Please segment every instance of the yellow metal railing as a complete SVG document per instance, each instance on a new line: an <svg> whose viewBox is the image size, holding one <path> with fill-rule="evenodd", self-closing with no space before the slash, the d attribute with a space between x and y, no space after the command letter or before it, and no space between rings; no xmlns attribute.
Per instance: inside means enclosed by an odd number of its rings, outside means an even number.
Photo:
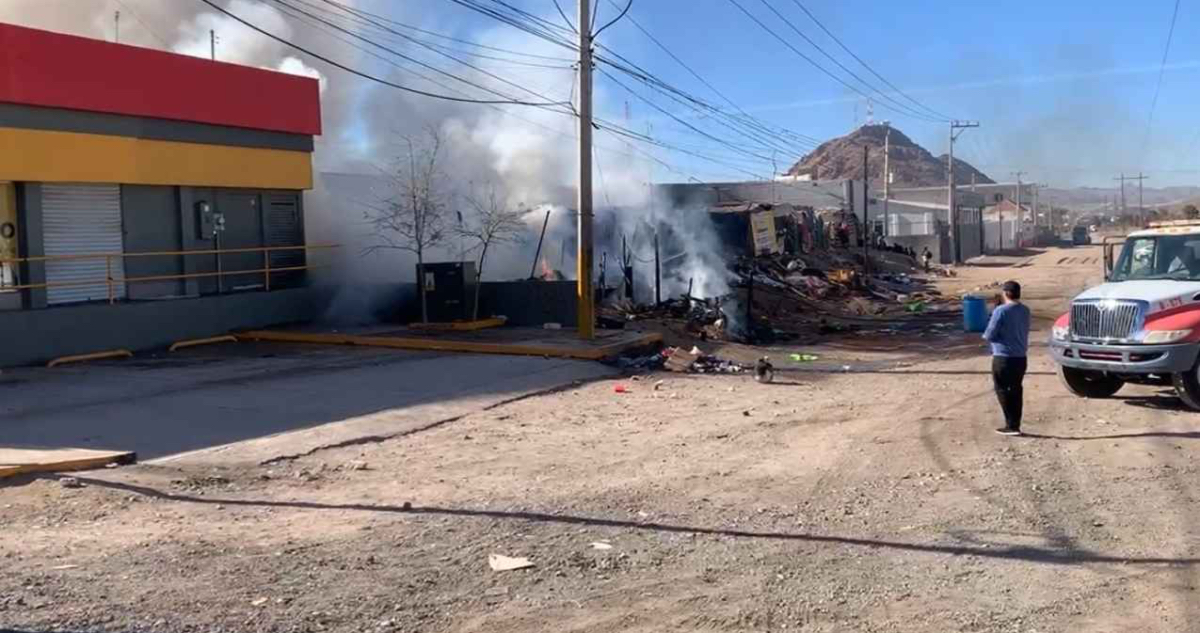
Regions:
<svg viewBox="0 0 1200 633"><path fill-rule="evenodd" d="M74 287L95 286L103 283L107 286L108 303L114 303L116 299L115 286L121 284L217 277L219 286L224 276L262 274L264 290L271 290L271 274L320 268L307 264L295 266L271 267L270 255L277 252L325 250L339 248L337 244L318 244L314 245L258 247L241 248L121 253L94 253L0 259L0 263L42 263L78 260L105 260L105 280L80 280L4 286L4 290L45 289L55 287ZM146 257L184 257L198 255L217 255L217 270L210 272L187 273L113 278L113 261L131 258ZM263 268L227 271L221 267L220 255L263 253Z"/></svg>

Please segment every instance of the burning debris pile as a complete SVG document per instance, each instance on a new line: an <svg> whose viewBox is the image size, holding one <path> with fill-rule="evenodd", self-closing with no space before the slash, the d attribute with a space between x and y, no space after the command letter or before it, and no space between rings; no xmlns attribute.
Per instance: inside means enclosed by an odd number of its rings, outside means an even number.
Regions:
<svg viewBox="0 0 1200 633"><path fill-rule="evenodd" d="M784 340L813 340L820 335L873 329L902 320L920 325L951 319L960 310L956 302L930 287L928 277L918 277L910 257L884 252L872 252L872 268L881 272L865 277L861 264L861 254L856 258L847 251L832 251L800 258L783 255L744 257L730 263L731 291L719 297L701 298L686 294L664 300L657 305L636 305L626 301L610 303L601 310L604 322L630 323L635 322L665 329L685 340L724 341L751 344L767 344Z"/></svg>

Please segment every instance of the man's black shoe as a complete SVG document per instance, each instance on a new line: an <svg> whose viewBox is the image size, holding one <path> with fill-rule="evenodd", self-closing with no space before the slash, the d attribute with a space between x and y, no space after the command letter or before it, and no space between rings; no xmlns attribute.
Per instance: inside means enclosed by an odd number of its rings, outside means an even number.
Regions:
<svg viewBox="0 0 1200 633"><path fill-rule="evenodd" d="M995 432L1001 435L1008 436L1018 436L1022 435L1021 430L1016 430L1005 428L996 428Z"/></svg>

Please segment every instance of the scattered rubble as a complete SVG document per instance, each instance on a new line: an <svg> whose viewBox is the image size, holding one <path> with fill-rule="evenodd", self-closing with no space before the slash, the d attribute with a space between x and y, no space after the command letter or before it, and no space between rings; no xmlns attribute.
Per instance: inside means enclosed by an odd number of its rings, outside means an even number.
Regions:
<svg viewBox="0 0 1200 633"><path fill-rule="evenodd" d="M890 251L872 251L871 276L863 275L861 254L845 248L804 254L804 259L780 254L740 258L729 264L733 277L732 290L724 296L704 298L687 293L666 299L656 305L640 305L623 298L601 308L603 321L640 322L650 327L661 327L691 340L733 342L757 345L872 329L877 321L920 319L916 326L932 326L935 321L954 321L960 310L959 297L947 297L931 287L930 275L918 273L913 258ZM623 361L626 369L658 369L657 358L645 357Z"/></svg>
<svg viewBox="0 0 1200 633"><path fill-rule="evenodd" d="M690 350L683 350L679 348L669 348L662 353L667 357L665 366L667 370L679 373L699 373L703 374L722 373L728 373L735 374L750 371L752 367L712 355L706 354L697 347L694 347Z"/></svg>

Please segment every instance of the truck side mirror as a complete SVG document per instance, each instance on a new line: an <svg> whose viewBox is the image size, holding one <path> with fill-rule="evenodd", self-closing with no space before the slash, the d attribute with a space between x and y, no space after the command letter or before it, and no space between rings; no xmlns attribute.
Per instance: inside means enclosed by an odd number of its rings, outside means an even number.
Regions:
<svg viewBox="0 0 1200 633"><path fill-rule="evenodd" d="M1114 264L1113 261L1113 253L1115 244L1104 241L1103 246L1104 280L1109 281L1113 273Z"/></svg>

